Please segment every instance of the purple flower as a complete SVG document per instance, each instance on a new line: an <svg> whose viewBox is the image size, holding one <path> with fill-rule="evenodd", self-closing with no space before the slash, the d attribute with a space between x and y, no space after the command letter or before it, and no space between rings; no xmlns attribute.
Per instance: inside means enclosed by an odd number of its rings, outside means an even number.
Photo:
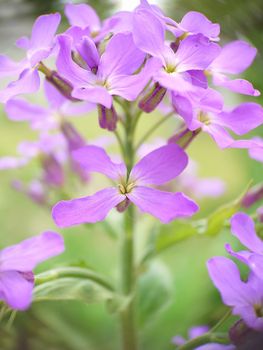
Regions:
<svg viewBox="0 0 263 350"><path fill-rule="evenodd" d="M65 14L69 22L72 27L65 33L69 34L74 32L78 36L74 35L76 39L80 39L82 34L92 37L96 43L101 40L110 33L116 34L122 32L131 31L132 25L132 13L127 11L122 11L117 13L111 17L108 18L102 23L99 17L96 12L92 7L87 4L67 4L65 7Z"/></svg>
<svg viewBox="0 0 263 350"><path fill-rule="evenodd" d="M59 73L65 78L72 83L73 87L72 96L79 99L102 105L108 109L112 107L113 97L115 95L120 96L129 101L135 100L139 94L151 78L151 74L156 66L155 61L149 60L138 74L132 74L142 65L145 55L134 44L131 33L121 33L115 35L108 44L104 53L100 56L93 41L89 37L84 37L78 51L82 53L86 52L91 54L82 56L87 68L85 69L79 66L71 59L72 49L72 39L67 35L61 35L58 39L60 48L57 60L57 65Z"/></svg>
<svg viewBox="0 0 263 350"><path fill-rule="evenodd" d="M64 250L64 245L63 238L55 232L47 231L38 236L27 239L16 245L8 247L0 251L0 299L7 303L11 308L19 310L24 310L28 308L32 301L32 293L34 285L34 276L32 272L36 265L54 256L61 254Z"/></svg>
<svg viewBox="0 0 263 350"><path fill-rule="evenodd" d="M241 148L250 148L253 143L249 140L235 141L229 133L228 130L229 129L238 135L243 135L254 129L263 123L263 108L258 104L252 102L242 103L240 105L229 111L223 111L223 100L221 95L216 91L212 89L201 89L197 88L194 93L178 94L173 94L172 99L173 105L178 114L182 116L188 128L193 131L200 128L211 136L220 148L232 147Z"/></svg>
<svg viewBox="0 0 263 350"><path fill-rule="evenodd" d="M87 146L74 152L75 158L83 168L90 172L98 172L103 174L117 183L117 186L104 189L91 196L66 201L62 201L55 205L52 212L53 218L56 223L59 227L65 227L85 223L92 223L103 220L111 209L117 206L123 206L130 202L134 203L143 212L147 212L165 223L179 217L188 217L194 214L198 210L198 206L191 200L182 193L173 193L161 191L147 186L150 185L160 185L171 180L180 174L187 165L187 157L184 151L177 146L172 144L161 147L150 153L139 161L128 175L124 163L113 163L107 154L102 148L95 146Z"/></svg>
<svg viewBox="0 0 263 350"><path fill-rule="evenodd" d="M61 14L55 13L56 14L45 15L38 17L34 24L32 29L31 38L23 37L16 42L17 46L25 50L26 50L26 58L19 62L15 62L4 56L0 56L0 78L3 76L10 76L19 74L18 80L11 82L4 90L0 91L0 102L4 103L15 96L27 93L32 93L38 90L40 84L40 80L38 72L38 65L40 61L47 58L52 52L54 45L54 37L60 22Z"/></svg>
<svg viewBox="0 0 263 350"><path fill-rule="evenodd" d="M260 162L263 162L263 139L259 137L256 137L251 140L254 141L254 143L249 149L249 156L254 159Z"/></svg>
<svg viewBox="0 0 263 350"><path fill-rule="evenodd" d="M43 205L48 204L47 197L47 190L42 182L38 180L34 180L30 182L28 186L24 185L21 181L17 180L16 180L12 182L12 187L19 192L23 193L24 194L28 197L34 202L40 205Z"/></svg>
<svg viewBox="0 0 263 350"><path fill-rule="evenodd" d="M225 345L213 343L203 345L199 346L194 350L234 350L236 346L230 345ZM202 335L208 332L209 331L209 327L204 325L201 326L193 327L189 329L188 333L188 337L189 339L193 339ZM172 343L178 346L180 346L186 343L186 339L181 336L178 335L174 337L173 336Z"/></svg>
<svg viewBox="0 0 263 350"><path fill-rule="evenodd" d="M192 91L195 80L196 71L204 71L218 55L221 50L217 44L209 42L209 40L201 34L193 35L187 37L180 42L176 52L165 42L165 27L161 21L153 14L147 10L140 9L135 11L134 18L133 34L135 44L143 51L160 60L160 68L157 69L153 77L154 81L158 82L161 86L173 91L179 92L184 91Z"/></svg>
<svg viewBox="0 0 263 350"><path fill-rule="evenodd" d="M243 213L237 213L232 217L231 222L231 231L233 235L239 239L239 241L250 251L244 250L238 252L234 252L231 247L230 244L226 244L226 249L228 253L235 257L249 266L256 276L257 276L263 280L263 242L257 235L254 222L247 214Z"/></svg>
<svg viewBox="0 0 263 350"><path fill-rule="evenodd" d="M225 257L212 257L207 263L209 274L214 284L220 293L224 303L232 308L233 314L241 316L245 323L251 328L259 331L263 331L263 306L262 302L263 298L263 279L259 278L252 272L250 273L247 281L245 282L241 280L240 273L236 265L229 259Z"/></svg>
<svg viewBox="0 0 263 350"><path fill-rule="evenodd" d="M225 45L222 49L219 55L211 64L208 68L208 71L212 74L213 80L213 84L217 86L222 86L234 92L243 94L248 95L257 96L261 95L259 91L254 89L253 85L245 79L232 79L228 77L228 75L239 74L246 70L252 63L256 55L257 51L256 49L245 42L240 40L236 40Z"/></svg>

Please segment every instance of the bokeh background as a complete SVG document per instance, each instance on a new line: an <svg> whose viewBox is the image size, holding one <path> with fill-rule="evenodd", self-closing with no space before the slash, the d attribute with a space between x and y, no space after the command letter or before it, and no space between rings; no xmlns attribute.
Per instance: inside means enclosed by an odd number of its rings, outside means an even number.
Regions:
<svg viewBox="0 0 263 350"><path fill-rule="evenodd" d="M171 338L177 334L186 335L188 328L194 325L205 324L212 325L225 311L218 294L208 277L205 265L206 260L213 255L224 254L224 244L227 240L237 246L237 242L232 239L229 231L225 230L215 237L194 237L178 244L161 255L156 263L156 277L164 287L158 295L149 290L145 295L141 308L147 310L148 300L160 301L163 307L148 320L142 314L140 324L141 349L148 350L173 349ZM65 350L116 350L118 346L118 323L115 315L109 315L104 305L85 305L79 302L44 302L33 306L26 314L18 314L10 329L4 331L0 329L0 349L40 350L44 349ZM247 40L258 49L258 55L253 65L243 76L252 81L257 89L263 92L263 2L259 0L169 0L157 2L168 15L179 21L185 12L192 10L200 11L213 21L221 24L222 39L223 43L237 38ZM245 150L219 150L209 137L201 134L189 148L190 157L198 162L200 177L219 177L225 181L227 189L224 195L217 199L208 199L200 201L201 209L199 217L207 215L221 205L237 197L244 189L251 178L255 184L263 180L261 164L251 160ZM0 172L0 247L15 243L22 239L39 233L47 229L56 230L49 212L33 203L23 195L14 191L10 185L11 181L18 178L28 181L40 171L35 163L23 170ZM40 270L68 261L72 263L83 262L99 271L104 272L115 278L117 273L116 268L118 261L118 246L116 240L109 237L101 226L96 225L91 230L81 227L64 230L67 249L62 256L42 265ZM53 0L0 0L0 43L1 53L8 54L18 58L20 54L13 44L20 35L29 34L34 20L37 15L54 11L63 11L63 1ZM37 135L30 131L27 125L8 121L0 105L0 156L15 155L17 143L26 139L35 139ZM137 5L137 1L102 1L95 0L87 2L95 7L102 19L120 9L132 9ZM88 140L104 134L97 126L97 118L94 114L88 117L76 120L75 124ZM151 219L145 218L138 223L138 241L145 239L147 229L152 223ZM225 92L228 105L234 105L242 101L241 97ZM142 131L158 118L157 115L150 118L144 117L140 125ZM162 136L170 135L173 120L161 129ZM263 129L258 128L252 135L263 135ZM41 94L31 98L41 102ZM91 193L95 191L93 187L86 190ZM258 97L257 102L262 103L262 97ZM250 97L243 100L256 100Z"/></svg>

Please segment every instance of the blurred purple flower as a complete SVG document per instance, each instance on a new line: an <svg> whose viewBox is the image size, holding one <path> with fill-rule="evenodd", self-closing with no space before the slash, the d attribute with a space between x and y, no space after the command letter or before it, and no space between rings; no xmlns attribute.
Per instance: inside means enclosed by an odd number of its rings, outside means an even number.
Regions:
<svg viewBox="0 0 263 350"><path fill-rule="evenodd" d="M162 191L148 187L147 185L160 185L171 180L180 174L187 165L187 154L176 145L171 144L162 147L150 153L139 161L128 175L125 165L122 163L117 164L112 162L110 158L102 148L95 146L87 146L74 152L74 156L81 166L89 172L98 172L117 182L117 186L104 189L91 196L60 202L54 206L52 213L54 220L59 227L65 227L89 222L92 223L103 220L112 208L125 203L125 207L130 201L139 207L141 211L146 212L156 217L164 223L167 223L176 218L192 216L198 209L197 205L182 193L172 193Z"/></svg>
<svg viewBox="0 0 263 350"><path fill-rule="evenodd" d="M23 37L18 40L16 44L20 48L26 50L26 58L19 62L15 62L3 55L0 56L0 77L7 76L19 75L18 80L12 82L4 89L0 91L0 102L4 103L16 96L21 94L32 93L38 90L40 84L40 80L38 70L38 65L41 60L46 59L51 54L55 44L54 40L55 34L59 25L61 17L59 13L54 13L56 14L45 15L38 17L35 22L32 29L31 38Z"/></svg>
<svg viewBox="0 0 263 350"><path fill-rule="evenodd" d="M8 247L0 251L0 299L7 303L11 308L19 310L24 310L28 308L32 301L32 293L34 285L34 276L32 272L36 265L54 256L61 254L64 250L64 245L63 238L55 232L47 231L38 236L27 239L16 245Z"/></svg>
<svg viewBox="0 0 263 350"><path fill-rule="evenodd" d="M256 137L251 140L255 143L250 147L249 152L249 156L254 159L260 162L263 162L263 138L257 137Z"/></svg>
<svg viewBox="0 0 263 350"><path fill-rule="evenodd" d="M229 259L225 257L212 257L207 263L209 274L214 284L220 293L224 303L232 308L233 315L239 315L250 328L260 331L263 331L263 306L262 302L263 298L263 279L259 278L252 272L249 275L247 282L241 281L240 273L236 265Z"/></svg>

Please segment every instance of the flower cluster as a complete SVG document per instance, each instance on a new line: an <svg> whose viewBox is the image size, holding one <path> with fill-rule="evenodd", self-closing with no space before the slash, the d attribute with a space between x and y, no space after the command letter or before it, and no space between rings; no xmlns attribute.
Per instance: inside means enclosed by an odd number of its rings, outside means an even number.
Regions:
<svg viewBox="0 0 263 350"><path fill-rule="evenodd" d="M196 197L207 196L215 197L224 191L224 184L216 179L197 180L194 167L188 167L187 147L203 132L208 133L220 148L246 148L253 159L263 162L263 139L256 137L251 139L239 138L263 124L263 108L255 102L244 102L236 106L226 106L221 90L256 97L261 93L251 83L239 76L253 63L257 50L244 40L236 40L223 46L219 45L220 26L207 19L203 14L194 11L188 12L179 23L168 17L156 6L149 4L147 0L142 0L133 11L120 12L102 21L88 4L66 4L65 14L70 26L62 33L56 34L62 17L58 13L40 16L33 25L31 36L18 39L16 45L25 51L25 57L17 63L5 55L0 55L0 78L17 76L0 93L0 101L4 106L7 117L13 122L26 122L37 136L35 141L24 140L18 147L18 157L0 157L0 170L24 167L34 161L39 161L41 172L28 186L17 180L13 182L13 187L29 196L38 203L53 207L52 216L56 225L62 228L87 223L95 223L103 220L114 207L120 213L130 214L134 205L142 212L149 214L165 224L179 218L190 218L198 211L199 207L188 195ZM232 231L249 250L234 253L230 245L225 246L228 252L249 266L251 271L246 282L241 280L238 268L229 258L215 257L208 261L209 272L225 303L233 308L233 313L241 316L249 326L263 331L263 243L256 235L252 220L245 214L239 212L231 219ZM36 264L63 251L63 242L60 236L52 232L46 232L40 236L24 241L19 245L7 248L0 252L0 298L13 308L24 310L31 304L34 277L32 271ZM72 117L85 115L90 112L92 118L96 110L99 128L108 133L105 138L88 142L73 124ZM121 269L125 272L123 294L128 301L134 293L133 247L126 247L122 257L130 259ZM74 199L73 190L77 187L82 196L85 184L92 185L92 172L104 174L111 185L91 195ZM143 149L149 149L148 138L167 119L174 121L174 128L161 145L156 144L140 157ZM149 120L149 114L157 110L163 114L163 119L157 123L137 142L137 128L142 117ZM43 84L46 106L31 103L24 95L36 93ZM115 138L120 149L121 157L104 150ZM128 244L133 244L132 214L126 222ZM134 317L125 322L125 318L132 310L125 310L123 318L125 326L130 326ZM213 349L232 349L232 346L212 344ZM174 342L180 345L186 341L177 337ZM48 196L53 190L56 195L55 199ZM133 328L125 334L132 338ZM262 221L262 208L258 214ZM125 307L132 308L130 301ZM205 346L197 349L209 349Z"/></svg>

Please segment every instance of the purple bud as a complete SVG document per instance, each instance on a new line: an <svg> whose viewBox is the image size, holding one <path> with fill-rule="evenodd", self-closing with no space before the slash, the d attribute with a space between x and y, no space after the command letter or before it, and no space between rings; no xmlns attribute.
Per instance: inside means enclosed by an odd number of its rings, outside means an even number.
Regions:
<svg viewBox="0 0 263 350"><path fill-rule="evenodd" d="M159 83L155 83L151 90L140 100L139 104L139 108L143 110L144 112L149 113L151 112L157 107L164 97L167 90L166 88L162 87Z"/></svg>
<svg viewBox="0 0 263 350"><path fill-rule="evenodd" d="M243 207L248 208L263 198L263 186L262 184L258 184L260 185L257 185L252 188L247 192L242 201L241 204Z"/></svg>
<svg viewBox="0 0 263 350"><path fill-rule="evenodd" d="M263 339L263 332L259 332L249 328L244 322L243 320L239 320L233 325L229 331L229 336L232 343L238 347L238 350L258 350L262 349Z"/></svg>
<svg viewBox="0 0 263 350"><path fill-rule="evenodd" d="M86 142L71 123L64 121L63 121L61 125L61 130L66 139L69 151L73 151L77 149L85 146Z"/></svg>
<svg viewBox="0 0 263 350"><path fill-rule="evenodd" d="M64 176L63 169L61 165L53 155L47 155L49 156L44 156L42 160L42 164L44 171L44 180L47 184L52 186L59 187L63 185L64 181Z"/></svg>
<svg viewBox="0 0 263 350"><path fill-rule="evenodd" d="M101 128L106 129L110 131L114 131L116 128L116 126L118 118L117 114L113 106L109 109L102 105L98 105L98 112L99 120L99 124Z"/></svg>
<svg viewBox="0 0 263 350"><path fill-rule="evenodd" d="M192 131L187 128L184 128L184 129L180 131L170 138L168 141L169 145L171 143L175 143L181 147L181 148L186 149L198 134L200 133L201 129L199 129Z"/></svg>
<svg viewBox="0 0 263 350"><path fill-rule="evenodd" d="M116 206L117 211L121 213L125 211L127 209L130 204L130 200L127 198L124 200Z"/></svg>

